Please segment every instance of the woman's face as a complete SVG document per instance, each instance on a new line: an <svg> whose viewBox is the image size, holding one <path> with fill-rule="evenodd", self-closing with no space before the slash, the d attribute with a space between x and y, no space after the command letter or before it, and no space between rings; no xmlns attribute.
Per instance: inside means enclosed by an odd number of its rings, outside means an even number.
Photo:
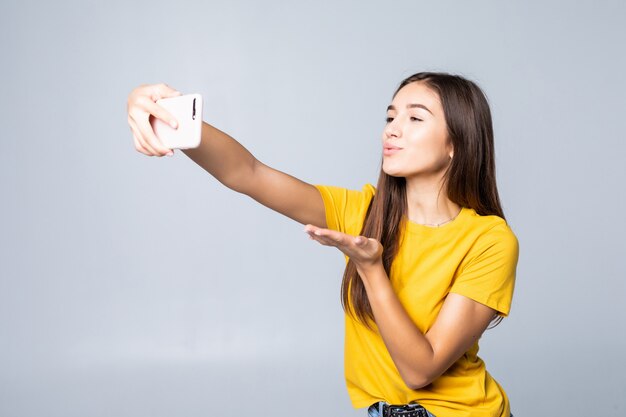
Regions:
<svg viewBox="0 0 626 417"><path fill-rule="evenodd" d="M383 134L383 171L388 175L407 178L417 176L426 177L431 176L436 177L448 167L453 150L452 145L447 142L448 133L442 105L437 94L421 82L414 82L405 86L397 93L387 111L387 121Z"/></svg>

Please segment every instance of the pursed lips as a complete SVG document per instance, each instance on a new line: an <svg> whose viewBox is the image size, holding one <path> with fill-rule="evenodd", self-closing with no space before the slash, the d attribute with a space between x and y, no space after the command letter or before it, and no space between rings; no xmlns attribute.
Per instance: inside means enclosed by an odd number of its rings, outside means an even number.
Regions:
<svg viewBox="0 0 626 417"><path fill-rule="evenodd" d="M383 148L383 155L388 156L392 155L400 151L402 148L393 145L387 144L385 144Z"/></svg>

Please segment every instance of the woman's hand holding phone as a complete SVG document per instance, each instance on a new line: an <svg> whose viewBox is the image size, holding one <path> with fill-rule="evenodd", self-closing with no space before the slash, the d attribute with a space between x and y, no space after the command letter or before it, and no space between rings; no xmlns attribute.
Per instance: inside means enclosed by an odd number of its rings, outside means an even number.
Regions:
<svg viewBox="0 0 626 417"><path fill-rule="evenodd" d="M156 103L158 99L182 96L180 92L166 85L167 84L142 85L136 88L129 94L127 103L128 121L134 140L136 150L148 156L173 156L173 150L164 146L155 134L151 125L150 120L151 115L170 125L175 130L178 126L178 122L171 113Z"/></svg>

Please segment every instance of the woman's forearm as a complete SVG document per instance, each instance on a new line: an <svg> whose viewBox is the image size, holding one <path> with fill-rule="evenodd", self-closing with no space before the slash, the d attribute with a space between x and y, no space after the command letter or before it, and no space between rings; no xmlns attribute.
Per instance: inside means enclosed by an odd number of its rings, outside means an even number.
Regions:
<svg viewBox="0 0 626 417"><path fill-rule="evenodd" d="M430 343L413 322L399 300L393 289L383 266L380 262L375 266L359 271L364 283L377 326L385 344L400 374L409 388L417 389L430 383L434 353Z"/></svg>
<svg viewBox="0 0 626 417"><path fill-rule="evenodd" d="M202 125L201 142L198 148L182 150L186 155L223 184L236 191L242 192L246 185L250 180L254 172L254 167L257 161L255 157L244 147L232 137L203 121Z"/></svg>

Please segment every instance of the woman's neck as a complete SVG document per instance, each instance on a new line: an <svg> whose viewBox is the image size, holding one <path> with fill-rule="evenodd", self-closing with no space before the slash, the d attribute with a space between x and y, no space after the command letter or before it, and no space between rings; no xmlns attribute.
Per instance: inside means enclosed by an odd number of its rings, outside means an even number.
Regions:
<svg viewBox="0 0 626 417"><path fill-rule="evenodd" d="M441 183L436 181L419 181L415 179L411 180L407 179L406 184L406 188L408 211L408 219L413 222L420 224L435 225L445 222L457 216L462 207L448 199L446 187L441 185Z"/></svg>

